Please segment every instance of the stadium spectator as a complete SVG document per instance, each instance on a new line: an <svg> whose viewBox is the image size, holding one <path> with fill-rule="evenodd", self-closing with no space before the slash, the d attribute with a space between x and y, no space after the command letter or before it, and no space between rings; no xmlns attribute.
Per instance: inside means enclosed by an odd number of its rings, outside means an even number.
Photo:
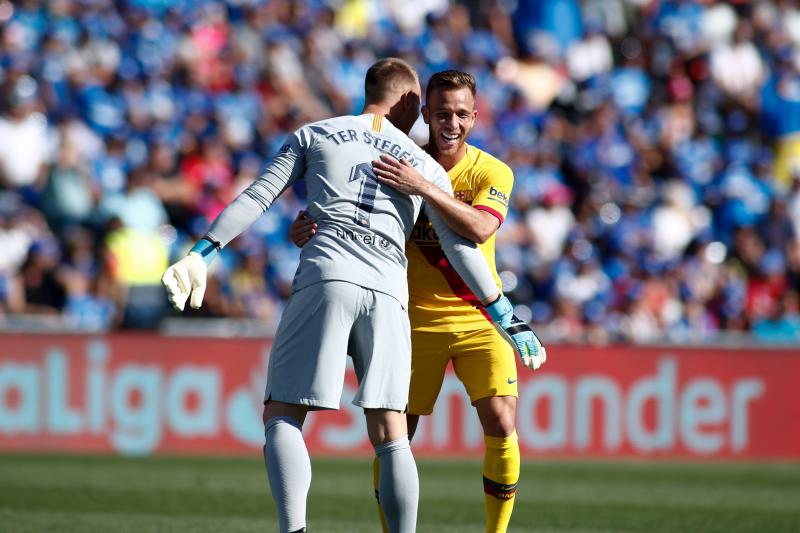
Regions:
<svg viewBox="0 0 800 533"><path fill-rule="evenodd" d="M724 331L759 331L760 339L780 329L765 326L792 321L794 303L770 297L777 288L800 292L798 239L800 235L800 9L792 2L648 2L551 0L540 2L419 2L420 10L405 2L302 0L204 2L27 0L0 4L0 197L22 199L11 206L0 198L0 298L6 316L26 308L15 287L32 244L56 236L66 262L75 231L87 230L97 251L107 242L105 226L114 214L129 226L146 225L153 247L178 255L205 230L211 218L254 177L288 132L306 122L359 109L363 74L375 58L398 54L415 64L423 76L450 67L468 69L479 81L479 124L471 141L510 163L517 177L514 204L498 238L498 264L516 301L526 302L531 318L567 341L618 341L635 336L707 340ZM249 232L247 247L230 246L209 290L208 315L268 317L278 315L298 258L284 233L300 204L287 200ZM109 286L56 276L67 299L51 309L74 314L71 294L116 302L91 323L124 324L123 282L109 263ZM638 301L662 277L668 278L663 311ZM268 273L254 303L246 293L261 268ZM36 247L30 277L55 256ZM586 281L606 278L610 287L587 299ZM156 247L154 227L165 225Z"/></svg>
<svg viewBox="0 0 800 533"><path fill-rule="evenodd" d="M46 166L54 152L53 131L43 113L42 105L37 95L38 84L34 78L25 74L12 83L5 93L7 97L7 111L0 118L0 185L26 193L35 202L44 180L46 171Z"/></svg>
<svg viewBox="0 0 800 533"><path fill-rule="evenodd" d="M54 315L60 313L64 307L66 298L64 271L59 265L60 253L57 243L49 238L45 238L31 244L26 259L21 267L16 281L22 300L18 302L20 306L19 311L26 314Z"/></svg>

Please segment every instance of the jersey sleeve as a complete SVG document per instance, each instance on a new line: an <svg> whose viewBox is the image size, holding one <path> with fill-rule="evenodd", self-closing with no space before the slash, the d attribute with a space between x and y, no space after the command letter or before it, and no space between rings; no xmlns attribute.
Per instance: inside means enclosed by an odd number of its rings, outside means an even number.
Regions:
<svg viewBox="0 0 800 533"><path fill-rule="evenodd" d="M508 166L498 161L493 161L480 171L478 185L478 190L472 202L472 207L489 213L496 217L502 225L508 211L510 197L514 181L513 173Z"/></svg>
<svg viewBox="0 0 800 533"><path fill-rule="evenodd" d="M296 180L304 175L306 164L306 152L312 141L312 132L304 127L291 134L278 153L270 162L262 174L222 211L212 224L205 237L212 242L219 242L220 246L224 246L244 231L266 211L278 196Z"/></svg>
<svg viewBox="0 0 800 533"><path fill-rule="evenodd" d="M426 214L438 236L440 244L449 262L476 297L481 301L486 300L498 293L498 289L489 266L483 254L475 243L461 237L450 229L435 209L426 203L424 207ZM434 168L438 167L438 171L434 170L429 174L433 183L452 195L452 185L446 173L437 163Z"/></svg>

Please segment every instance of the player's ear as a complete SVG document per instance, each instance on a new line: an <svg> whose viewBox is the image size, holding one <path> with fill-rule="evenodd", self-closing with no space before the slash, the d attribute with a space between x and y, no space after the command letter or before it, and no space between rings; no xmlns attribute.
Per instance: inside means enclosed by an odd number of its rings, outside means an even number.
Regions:
<svg viewBox="0 0 800 533"><path fill-rule="evenodd" d="M421 112L422 110L422 113L423 119L426 124L430 124L429 117L429 110L427 106L423 106Z"/></svg>
<svg viewBox="0 0 800 533"><path fill-rule="evenodd" d="M401 105L404 112L413 113L417 116L419 115L419 107L420 103L419 96L412 91L408 91L401 96Z"/></svg>

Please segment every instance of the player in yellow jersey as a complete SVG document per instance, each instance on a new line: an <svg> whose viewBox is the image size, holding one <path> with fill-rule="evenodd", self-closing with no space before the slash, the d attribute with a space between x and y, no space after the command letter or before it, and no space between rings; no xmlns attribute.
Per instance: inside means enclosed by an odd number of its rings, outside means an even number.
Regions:
<svg viewBox="0 0 800 533"><path fill-rule="evenodd" d="M483 471L487 533L505 532L512 512L520 468L520 455L515 428L517 396L517 373L513 349L497 332L474 296L448 263L429 221L423 216L417 222L407 247L412 349L412 369L408 414L409 436L413 435L421 415L431 414L442 384L447 364L452 360L455 373L463 383L483 427L485 444ZM429 126L429 142L426 149L449 174L457 203L445 194L440 194L409 165L387 156L372 164L380 182L409 194L417 194L433 205L453 230L477 243L492 268L499 289L501 284L495 268L495 233L506 217L513 181L513 173L507 165L489 154L465 142L477 116L475 105L475 80L470 74L458 71L445 71L434 74L428 83L423 117ZM313 222L301 216L292 227L291 236L301 246L314 232ZM544 360L538 358L530 367L537 368Z"/></svg>

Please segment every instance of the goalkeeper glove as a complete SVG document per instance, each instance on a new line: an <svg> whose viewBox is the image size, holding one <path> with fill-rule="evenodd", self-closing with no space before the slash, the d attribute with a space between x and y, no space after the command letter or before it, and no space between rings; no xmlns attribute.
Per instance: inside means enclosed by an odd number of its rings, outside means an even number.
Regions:
<svg viewBox="0 0 800 533"><path fill-rule="evenodd" d="M219 243L213 243L209 240L203 239L194 246L188 255L169 267L165 272L161 280L167 291L169 301L176 310L183 311L187 300L191 294L190 306L195 309L200 308L204 295L206 287L207 268L219 251Z"/></svg>
<svg viewBox="0 0 800 533"><path fill-rule="evenodd" d="M530 327L513 313L513 307L507 297L501 295L496 301L486 306L486 310L500 334L512 345L526 367L536 370L546 362L546 350Z"/></svg>

